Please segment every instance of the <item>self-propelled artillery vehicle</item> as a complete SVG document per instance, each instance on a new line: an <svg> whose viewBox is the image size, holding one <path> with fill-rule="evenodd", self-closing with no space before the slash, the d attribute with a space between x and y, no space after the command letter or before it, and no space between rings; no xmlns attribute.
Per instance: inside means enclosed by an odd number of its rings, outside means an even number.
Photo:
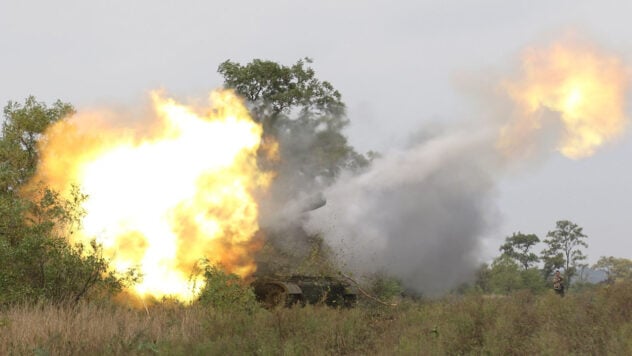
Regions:
<svg viewBox="0 0 632 356"><path fill-rule="evenodd" d="M357 292L356 288L344 280L328 276L313 276L294 275L286 277L262 277L257 279L251 284L257 299L267 308L272 308L282 306L290 307L294 305L317 304L323 304L334 307L353 307L357 301Z"/></svg>

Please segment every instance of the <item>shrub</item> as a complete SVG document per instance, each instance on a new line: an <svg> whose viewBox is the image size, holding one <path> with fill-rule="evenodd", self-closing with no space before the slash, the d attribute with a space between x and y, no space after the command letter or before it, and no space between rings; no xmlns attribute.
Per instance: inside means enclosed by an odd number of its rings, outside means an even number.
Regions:
<svg viewBox="0 0 632 356"><path fill-rule="evenodd" d="M11 304L29 300L47 299L54 303L67 302L75 303L84 298L97 295L112 295L120 292L123 287L131 284L139 279L134 270L124 274L118 274L109 269L109 261L103 256L101 247L95 242L88 244L72 244L66 239L78 229L83 213L81 206L86 197L74 188L71 199L65 199L56 192L43 188L36 194L40 197L32 201L24 199L15 200L21 208L13 211L17 216L13 217L16 224L8 232L11 238L0 238L0 304Z"/></svg>
<svg viewBox="0 0 632 356"><path fill-rule="evenodd" d="M205 306L209 306L221 310L239 310L246 311L250 313L259 308L254 292L250 286L244 284L244 281L238 276L234 274L225 272L220 266L209 264L208 261L202 261L201 266L205 284L200 293L199 299L199 303Z"/></svg>

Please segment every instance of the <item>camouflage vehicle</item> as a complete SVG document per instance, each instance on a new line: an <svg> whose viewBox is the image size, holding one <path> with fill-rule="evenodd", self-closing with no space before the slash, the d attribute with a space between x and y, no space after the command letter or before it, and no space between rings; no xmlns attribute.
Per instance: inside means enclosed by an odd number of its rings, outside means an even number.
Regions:
<svg viewBox="0 0 632 356"><path fill-rule="evenodd" d="M283 306L288 307L294 305L316 304L323 303L330 306L339 307L353 307L357 300L357 289L343 280L326 276L317 276L295 275L289 276L263 275L256 278L251 284L257 299L268 308ZM293 206L304 213L321 208L326 204L326 200L321 192L304 198Z"/></svg>
<svg viewBox="0 0 632 356"><path fill-rule="evenodd" d="M294 276L276 278L270 277L262 277L257 279L251 284L258 301L264 304L265 307L270 308L281 306L286 306L324 303L324 304L335 307L352 307L356 304L357 298L357 292L356 288L342 280L332 277L293 275Z"/></svg>

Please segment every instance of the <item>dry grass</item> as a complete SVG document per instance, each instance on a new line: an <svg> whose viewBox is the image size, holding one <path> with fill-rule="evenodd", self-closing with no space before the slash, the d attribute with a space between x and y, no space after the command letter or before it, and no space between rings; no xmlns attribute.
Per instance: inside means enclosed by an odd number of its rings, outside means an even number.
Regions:
<svg viewBox="0 0 632 356"><path fill-rule="evenodd" d="M447 297L432 301L403 301L396 309L365 305L348 311L316 306L290 309L262 310L250 313L244 311L216 310L196 305L187 307L172 303L160 303L145 311L114 305L82 304L75 307L54 306L49 304L15 306L0 313L0 354L48 354L52 355L121 354L213 354L308 355L343 354L358 355L427 354L431 355L458 354L526 355L537 354L632 354L632 284L619 284L560 298L552 293L537 296L527 293L519 293L506 298L486 298L481 296Z"/></svg>

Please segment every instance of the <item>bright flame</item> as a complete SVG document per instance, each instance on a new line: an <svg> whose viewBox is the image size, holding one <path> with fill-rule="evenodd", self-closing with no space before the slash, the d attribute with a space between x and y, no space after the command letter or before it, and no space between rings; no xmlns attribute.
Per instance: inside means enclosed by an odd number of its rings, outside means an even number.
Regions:
<svg viewBox="0 0 632 356"><path fill-rule="evenodd" d="M212 110L206 115L199 115L193 110L155 92L151 94L155 115L150 123L135 130L117 127L107 120L107 115L102 113L79 115L50 127L41 143L41 161L34 181L43 181L55 190L64 191L72 184L77 184L88 197L84 205L87 215L83 220L83 231L74 239L85 242L94 238L103 245L112 262L112 268L122 272L131 267L138 267L143 275L143 282L133 287L133 292L139 296L174 296L181 300L191 300L195 295L190 278L195 265L202 257L220 263L231 272L244 276L251 274L255 269L252 253L261 245L254 237L258 229L258 208L252 194L268 186L271 175L258 171L256 157L263 129L251 120L241 101L230 91L211 93ZM196 284L199 288L203 282L197 279Z"/></svg>
<svg viewBox="0 0 632 356"><path fill-rule="evenodd" d="M598 147L620 135L624 130L627 119L625 115L625 93L628 81L627 70L618 58L600 53L593 49L577 45L566 45L558 43L546 49L530 49L523 58L521 79L504 83L504 87L517 106L516 119L502 130L499 146L504 152L511 153L522 148L523 143L530 141L534 132L542 128L542 114L545 109L557 113L563 126L563 131L558 142L558 150L567 157L577 159L592 155Z"/></svg>

